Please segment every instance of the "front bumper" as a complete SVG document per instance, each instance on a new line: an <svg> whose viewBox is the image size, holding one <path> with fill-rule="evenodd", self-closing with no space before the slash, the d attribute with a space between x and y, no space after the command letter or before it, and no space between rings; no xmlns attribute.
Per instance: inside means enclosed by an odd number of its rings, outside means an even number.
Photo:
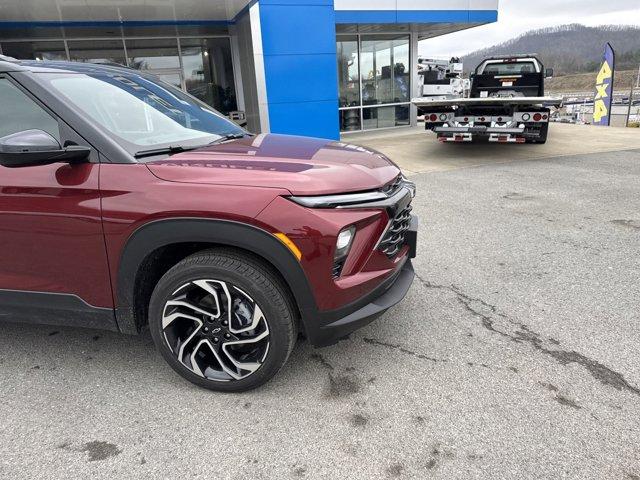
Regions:
<svg viewBox="0 0 640 480"><path fill-rule="evenodd" d="M415 275L411 260L415 256L416 250L418 220L416 216L412 216L411 227L407 233L406 242L409 248L406 256L401 265L392 276L387 279L369 294L347 306L336 310L319 313L317 318L305 323L307 340L313 345L318 347L327 346L334 344L354 331L370 323L404 298L412 283Z"/></svg>
<svg viewBox="0 0 640 480"><path fill-rule="evenodd" d="M415 275L411 261L408 257L401 269L392 277L385 282L364 299L357 302L345 308L321 314L320 321L312 323L318 325L311 329L307 329L306 334L308 341L313 345L318 347L327 346L334 344L354 331L370 323L404 298L412 283Z"/></svg>

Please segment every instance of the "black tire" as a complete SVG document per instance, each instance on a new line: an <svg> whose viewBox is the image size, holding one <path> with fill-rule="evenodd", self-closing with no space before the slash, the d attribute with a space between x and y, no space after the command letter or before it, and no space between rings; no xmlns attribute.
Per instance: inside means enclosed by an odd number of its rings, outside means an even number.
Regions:
<svg viewBox="0 0 640 480"><path fill-rule="evenodd" d="M229 392L242 392L259 387L275 376L288 359L297 339L297 327L296 310L290 297L279 279L266 267L249 255L230 249L215 249L197 253L183 260L169 270L158 282L151 297L149 309L149 327L156 347L172 368L183 377L196 385L216 391ZM258 352L250 355L265 355L259 360L254 359L241 365L260 366L243 378L213 379L206 372L214 376L221 376L246 371L228 362L239 359L225 350L225 344L228 348L254 348ZM240 325L239 309L234 310L235 316L227 315L227 311L236 308L236 302L243 303L243 299L250 299L254 303L247 302L252 313L241 318L245 320L251 317L255 323L257 308L263 313L256 329L243 333L212 333L225 328L230 329L232 324ZM220 289L223 284L228 287L210 297L192 297L202 293L201 285ZM192 310L195 301L200 308L206 303L206 312L218 311L219 319ZM266 333L266 338L255 343L251 340L232 342L259 330L263 330L260 335L254 333L252 338L258 338ZM181 323L190 323L196 331L191 341L191 329L185 330ZM187 314L201 320L201 326L183 315L185 309ZM167 319L177 317L180 322L167 323ZM232 340L220 338L222 334L231 336ZM168 341L170 337L175 340L173 348ZM194 349L193 356L189 356L189 347ZM205 333L205 326L215 327ZM229 347L233 343L249 344ZM221 326L227 318L228 327ZM183 308L182 303L188 304L189 308ZM183 353L181 362L178 353Z"/></svg>

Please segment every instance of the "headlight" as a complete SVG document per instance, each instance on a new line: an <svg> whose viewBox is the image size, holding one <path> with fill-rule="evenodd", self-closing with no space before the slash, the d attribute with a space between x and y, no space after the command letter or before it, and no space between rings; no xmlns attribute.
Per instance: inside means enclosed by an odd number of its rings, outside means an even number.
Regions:
<svg viewBox="0 0 640 480"><path fill-rule="evenodd" d="M344 229L338 234L336 242L336 247L334 259L337 261L345 257L348 253L354 236L355 230L355 226L351 226Z"/></svg>

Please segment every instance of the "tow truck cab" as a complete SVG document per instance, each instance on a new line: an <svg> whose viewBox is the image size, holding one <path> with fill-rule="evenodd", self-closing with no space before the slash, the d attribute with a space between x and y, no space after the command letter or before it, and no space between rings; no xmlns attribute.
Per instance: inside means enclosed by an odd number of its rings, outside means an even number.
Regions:
<svg viewBox="0 0 640 480"><path fill-rule="evenodd" d="M476 68L471 80L470 98L500 97L544 97L544 79L553 76L553 69L545 70L543 65L539 59L532 55L530 56L493 57L483 60Z"/></svg>

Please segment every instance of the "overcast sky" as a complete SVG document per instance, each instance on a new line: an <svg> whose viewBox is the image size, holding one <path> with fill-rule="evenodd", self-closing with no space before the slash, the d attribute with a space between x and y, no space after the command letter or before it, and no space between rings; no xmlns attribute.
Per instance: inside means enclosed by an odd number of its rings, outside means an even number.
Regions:
<svg viewBox="0 0 640 480"><path fill-rule="evenodd" d="M438 57L458 56L511 39L529 30L573 23L579 23L591 26L610 24L640 25L640 0L499 0L498 22L423 41L419 45L419 54Z"/></svg>

